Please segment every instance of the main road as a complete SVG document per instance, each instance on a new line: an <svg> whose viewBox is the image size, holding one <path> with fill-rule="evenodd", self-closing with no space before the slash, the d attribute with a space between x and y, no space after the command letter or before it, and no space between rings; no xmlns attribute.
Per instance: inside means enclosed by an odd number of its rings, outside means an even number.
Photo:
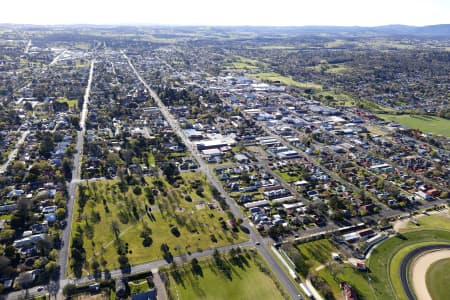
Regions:
<svg viewBox="0 0 450 300"><path fill-rule="evenodd" d="M199 171L204 173L211 184L218 190L225 200L233 214L238 218L243 219L243 226L247 227L250 233L250 240L254 243L261 254L269 265L292 299L298 299L299 291L298 286L294 284L284 270L270 253L270 247L253 227L249 223L247 219L235 203L224 190L221 184L213 174L198 152L193 143L191 143L180 127L178 122L169 111L156 93L146 82L141 76L126 54L122 50L122 54L137 77L148 91L163 115L173 130L180 138L189 149L192 155L197 161L199 165Z"/></svg>

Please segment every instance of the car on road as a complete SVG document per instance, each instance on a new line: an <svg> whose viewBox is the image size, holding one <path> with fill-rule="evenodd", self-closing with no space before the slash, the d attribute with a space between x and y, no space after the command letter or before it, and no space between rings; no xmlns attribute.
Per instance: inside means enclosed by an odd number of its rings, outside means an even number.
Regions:
<svg viewBox="0 0 450 300"><path fill-rule="evenodd" d="M255 242L255 245L260 245L260 242Z"/></svg>
<svg viewBox="0 0 450 300"><path fill-rule="evenodd" d="M44 287L43 286L39 286L38 288L37 286L37 292L40 292L44 290Z"/></svg>
<svg viewBox="0 0 450 300"><path fill-rule="evenodd" d="M64 229L67 225L67 221L66 220L62 220L61 222L60 220L60 224L61 228L63 228Z"/></svg>

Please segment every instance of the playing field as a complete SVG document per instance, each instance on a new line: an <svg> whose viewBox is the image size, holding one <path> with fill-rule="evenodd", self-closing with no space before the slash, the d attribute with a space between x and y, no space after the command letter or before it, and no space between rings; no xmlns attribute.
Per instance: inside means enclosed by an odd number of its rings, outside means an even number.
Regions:
<svg viewBox="0 0 450 300"><path fill-rule="evenodd" d="M249 77L255 78L262 81L275 82L279 82L282 84L293 86L301 88L307 88L319 90L323 90L321 85L309 82L299 82L293 79L274 72L270 72L268 73L262 73L248 74Z"/></svg>
<svg viewBox="0 0 450 300"><path fill-rule="evenodd" d="M424 215L416 219L416 224L409 222L405 227L400 229L401 232L405 232L424 229L446 230L450 231L450 214L437 214L435 215L426 216Z"/></svg>
<svg viewBox="0 0 450 300"><path fill-rule="evenodd" d="M433 299L434 300L445 300L449 298L450 292L450 288L449 284L450 280L450 259L445 259L436 262L431 265L428 270L426 274L426 283L429 291Z"/></svg>
<svg viewBox="0 0 450 300"><path fill-rule="evenodd" d="M398 115L382 114L378 114L377 116L384 119L389 121L398 123L404 126L414 129L418 129L422 131L427 133L431 133L445 136L450 137L450 120L432 116L412 115Z"/></svg>

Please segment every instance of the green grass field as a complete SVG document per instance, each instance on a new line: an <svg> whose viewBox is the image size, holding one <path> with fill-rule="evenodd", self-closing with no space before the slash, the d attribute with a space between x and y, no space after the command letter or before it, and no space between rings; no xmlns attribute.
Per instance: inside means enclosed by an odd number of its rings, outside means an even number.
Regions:
<svg viewBox="0 0 450 300"><path fill-rule="evenodd" d="M268 274L262 272L258 265L262 265L264 268L269 269L267 267L259 256L252 257L247 256L246 262L240 267L227 262L231 269L232 273L231 278L226 277L217 267L212 261L201 262L202 275L194 275L188 266L184 267L182 271L182 282L177 282L170 277L171 286L170 289L171 294L177 299L184 300L193 300L202 299L221 300L238 299L242 300L265 299L284 299L274 282Z"/></svg>
<svg viewBox="0 0 450 300"><path fill-rule="evenodd" d="M325 73L332 74L340 74L351 70L351 68L347 66L344 65L346 64L327 64L325 60L324 63L321 63L311 67L306 67L306 69L311 70L318 72L320 72L324 71Z"/></svg>
<svg viewBox="0 0 450 300"><path fill-rule="evenodd" d="M306 259L311 264L311 268L314 269L319 266L326 263L331 260L331 253L339 251L333 246L329 240L325 239L315 241L301 244L297 245L297 248Z"/></svg>
<svg viewBox="0 0 450 300"><path fill-rule="evenodd" d="M357 103L357 101L349 95L343 93L339 93L334 91L324 91L317 94L320 95L318 96L323 98L323 100L321 100L326 102L324 103L332 104L336 103L336 105L343 106L355 106ZM333 102L328 101L326 98L330 96L333 97Z"/></svg>
<svg viewBox="0 0 450 300"><path fill-rule="evenodd" d="M340 289L339 284L343 281L350 283L355 289L360 299L376 299L374 292L369 282L370 274L363 272L357 271L352 265L348 264L343 264L342 272L338 273L335 280L330 272L327 268L321 269L318 273L330 286L334 296L337 299L342 296L342 292Z"/></svg>
<svg viewBox="0 0 450 300"><path fill-rule="evenodd" d="M266 64L253 59L248 58L241 56L233 56L232 58L231 56L232 62L225 66L230 69L237 69L252 70L254 71L262 67L266 66Z"/></svg>
<svg viewBox="0 0 450 300"><path fill-rule="evenodd" d="M428 215L430 216L423 215L418 218L414 219L419 223L419 225L413 224L415 223L409 222L406 226L406 227L400 229L400 232L406 232L416 230L420 230L424 228L427 229L446 230L450 231L450 216L447 214L440 214L436 215Z"/></svg>
<svg viewBox="0 0 450 300"><path fill-rule="evenodd" d="M234 62L229 65L228 67L232 69L239 69L254 70L259 68L251 64L245 62L239 61L238 62Z"/></svg>
<svg viewBox="0 0 450 300"><path fill-rule="evenodd" d="M62 103L67 103L69 107L69 109L76 109L78 104L78 100L74 99L76 100L72 100L65 98L61 98L57 99L57 102Z"/></svg>
<svg viewBox="0 0 450 300"><path fill-rule="evenodd" d="M431 265L428 270L426 274L426 283L433 300L447 300L450 293L449 283L450 281L450 259L445 259L436 262Z"/></svg>
<svg viewBox="0 0 450 300"><path fill-rule="evenodd" d="M352 69L348 67L343 64L337 64L335 65L331 65L331 67L325 71L326 73L333 74L340 74L350 70Z"/></svg>
<svg viewBox="0 0 450 300"><path fill-rule="evenodd" d="M279 170L274 170L274 174L275 173L279 176L285 181L289 183L294 182L299 180L304 179L302 175L297 174L297 172L283 172Z"/></svg>
<svg viewBox="0 0 450 300"><path fill-rule="evenodd" d="M150 287L147 280L145 279L140 279L142 280L137 280L128 282L128 285L130 289L130 294L136 294L150 290Z"/></svg>
<svg viewBox="0 0 450 300"><path fill-rule="evenodd" d="M161 243L167 243L173 256L177 256L183 253L196 252L200 250L244 241L247 237L242 231L235 232L230 229L224 229L220 220L228 220L227 214L218 208L209 208L207 204L212 202L212 195L208 184L204 185L203 197L199 196L191 185L197 178L205 182L205 176L197 173L182 173L184 183L177 188L171 186L161 178L166 195L160 192L155 196L153 205L148 199L143 186L140 194L135 194L133 185L124 194L118 186L119 180L100 181L93 183L89 183L87 191L88 199L83 210L79 210L79 199L75 202L72 237L74 237L78 226L82 232L87 264L83 270L90 270L90 263L95 260L99 262L103 260L107 262L106 268L110 270L119 268L117 248L121 244L126 246L129 263L133 265L162 258ZM155 187L155 178L145 178L151 192ZM150 235L150 246L141 235L149 227ZM113 231L113 222L118 228L119 241ZM192 201L186 200L184 195L189 195ZM173 228L177 228L178 232L174 233ZM198 206L200 200L204 203ZM151 207L151 212L145 210Z"/></svg>
<svg viewBox="0 0 450 300"><path fill-rule="evenodd" d="M260 49L271 50L291 50L296 48L292 46L282 45L269 45L267 46L263 46L259 47Z"/></svg>
<svg viewBox="0 0 450 300"><path fill-rule="evenodd" d="M450 120L445 119L438 117L431 116L411 115L401 115L381 114L377 114L377 116L386 120L393 122L395 122L407 127L420 130L424 132L436 134L445 136L450 138Z"/></svg>
<svg viewBox="0 0 450 300"><path fill-rule="evenodd" d="M296 81L289 77L284 76L280 74L274 72L271 72L267 73L263 73L247 74L249 77L257 79L262 81L275 82L279 82L286 85L302 88L309 88L317 90L321 90L322 86L318 84L312 83L304 83Z"/></svg>

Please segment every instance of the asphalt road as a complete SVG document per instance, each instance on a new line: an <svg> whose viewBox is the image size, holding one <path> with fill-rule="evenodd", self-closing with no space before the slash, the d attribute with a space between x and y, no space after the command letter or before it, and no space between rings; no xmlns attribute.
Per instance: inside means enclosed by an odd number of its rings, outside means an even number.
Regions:
<svg viewBox="0 0 450 300"><path fill-rule="evenodd" d="M163 259L132 266L127 270L118 269L107 272L109 273L102 272L100 275L103 278L112 278L114 279L122 277L151 271L160 267L170 264L171 263ZM182 263L186 261L195 258L207 257L212 255L216 249L220 252L225 252L237 247L246 248L253 247L253 243L249 241L242 243L224 246L222 247L207 249L201 252L190 253L190 255L176 256L172 259L177 263ZM83 285L88 284L95 281L94 276L86 276L79 279L74 280L70 280L70 282Z"/></svg>
<svg viewBox="0 0 450 300"><path fill-rule="evenodd" d="M80 130L77 134L76 145L76 150L73 158L72 181L68 185L68 190L69 198L67 204L67 225L62 232L61 237L63 243L59 252L58 261L60 268L60 274L58 298L62 296L62 289L66 283L66 275L68 264L68 259L71 229L71 222L73 215L73 210L76 193L76 188L79 182L80 184L81 166L83 151L85 130L85 125L88 112L88 105L90 92L94 70L94 61L92 61L90 69L88 82L84 96L84 101L80 119Z"/></svg>
<svg viewBox="0 0 450 300"><path fill-rule="evenodd" d="M416 298L408 282L408 267L412 260L418 255L424 252L441 249L450 249L450 245L444 245L440 244L442 245L431 245L425 246L415 249L407 254L403 259L401 262L400 269L400 277L402 284L402 286L409 300L415 300Z"/></svg>
<svg viewBox="0 0 450 300"><path fill-rule="evenodd" d="M8 158L6 162L0 167L0 174L6 172L7 169L10 163L16 158L18 151L20 147L24 142L30 131L24 131L21 136L18 140L15 147L8 156Z"/></svg>
<svg viewBox="0 0 450 300"><path fill-rule="evenodd" d="M60 54L55 57L50 64L50 66L56 64L62 55L64 55L67 50L63 50Z"/></svg>
<svg viewBox="0 0 450 300"><path fill-rule="evenodd" d="M230 209L235 216L244 220L242 226L245 226L250 231L250 239L255 245L259 245L257 248L279 280L291 297L293 299L297 299L300 293L298 287L294 285L288 276L271 254L269 249L270 245L267 245L259 234L249 223L247 219L239 208L223 189L222 185L218 181L202 158L199 152L186 136L180 127L176 119L171 114L159 97L150 87L141 76L125 53L121 52L138 78L150 93L151 96L160 109L161 112L176 134L180 137L183 142L189 149L193 157L197 160L199 167L199 171L204 173L209 181L220 193L224 198Z"/></svg>

